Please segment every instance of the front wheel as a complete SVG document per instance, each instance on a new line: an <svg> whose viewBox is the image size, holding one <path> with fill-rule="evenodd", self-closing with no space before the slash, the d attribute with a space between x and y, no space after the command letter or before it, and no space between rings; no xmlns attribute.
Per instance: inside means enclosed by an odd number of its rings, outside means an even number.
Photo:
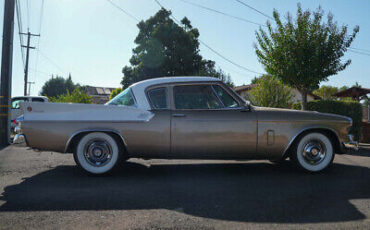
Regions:
<svg viewBox="0 0 370 230"><path fill-rule="evenodd" d="M328 137L321 133L308 133L299 139L299 140L295 145L293 149L292 155L292 159L294 160L298 167L306 171L311 172L317 172L321 171L325 169L331 165L335 155L332 143Z"/></svg>
<svg viewBox="0 0 370 230"><path fill-rule="evenodd" d="M99 132L94 132L88 134L81 138L74 152L74 157L76 164L89 173L94 174L102 174L107 173L113 169L117 164L119 160L119 149L117 144L113 137L105 133Z"/></svg>

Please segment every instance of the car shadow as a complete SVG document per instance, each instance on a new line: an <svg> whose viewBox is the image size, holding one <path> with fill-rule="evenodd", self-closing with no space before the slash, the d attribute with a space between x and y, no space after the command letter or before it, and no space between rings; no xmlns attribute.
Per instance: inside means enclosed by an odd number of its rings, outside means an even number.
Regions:
<svg viewBox="0 0 370 230"><path fill-rule="evenodd" d="M360 150L358 151L349 151L345 154L348 155L359 156L366 157L370 157L370 148L368 147L366 148L360 148Z"/></svg>
<svg viewBox="0 0 370 230"><path fill-rule="evenodd" d="M179 165L154 165L149 167L136 163L128 163L109 176L94 177L86 175L74 166L60 166L28 178L19 184L6 187L0 199L6 202L0 207L0 212L7 211L79 210L122 210L145 209L168 209L196 216L224 220L248 222L301 223L313 223L357 220L367 218L348 201L354 199L370 199L370 168L336 164L326 173L310 174L299 172L288 164L280 165L275 165L263 162L259 163L247 163Z"/></svg>

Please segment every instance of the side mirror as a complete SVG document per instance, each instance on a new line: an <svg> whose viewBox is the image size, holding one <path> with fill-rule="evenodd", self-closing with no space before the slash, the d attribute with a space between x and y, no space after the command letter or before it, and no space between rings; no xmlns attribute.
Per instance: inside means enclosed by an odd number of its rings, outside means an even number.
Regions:
<svg viewBox="0 0 370 230"><path fill-rule="evenodd" d="M243 110L241 111L246 112L250 112L251 111L251 107L250 104L246 103L247 104L243 105Z"/></svg>

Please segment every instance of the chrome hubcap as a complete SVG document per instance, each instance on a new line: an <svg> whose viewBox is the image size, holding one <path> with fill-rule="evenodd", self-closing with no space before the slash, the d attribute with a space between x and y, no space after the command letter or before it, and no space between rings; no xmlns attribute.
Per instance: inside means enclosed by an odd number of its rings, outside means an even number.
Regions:
<svg viewBox="0 0 370 230"><path fill-rule="evenodd" d="M324 144L319 140L311 140L304 145L302 154L304 161L312 165L316 165L321 163L324 159L326 155L326 149Z"/></svg>
<svg viewBox="0 0 370 230"><path fill-rule="evenodd" d="M105 165L111 160L112 156L112 149L109 143L104 140L92 140L86 144L84 151L84 156L88 163L96 167L100 167Z"/></svg>

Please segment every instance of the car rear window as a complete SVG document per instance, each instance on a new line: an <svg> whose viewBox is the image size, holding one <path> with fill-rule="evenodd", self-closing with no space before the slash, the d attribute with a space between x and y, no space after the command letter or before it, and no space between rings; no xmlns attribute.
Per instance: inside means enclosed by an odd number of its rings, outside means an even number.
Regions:
<svg viewBox="0 0 370 230"><path fill-rule="evenodd" d="M32 102L44 102L44 99L42 98L32 98Z"/></svg>
<svg viewBox="0 0 370 230"><path fill-rule="evenodd" d="M148 96L153 108L158 109L167 109L168 107L167 92L166 88L162 87L163 88L158 88L148 91Z"/></svg>

